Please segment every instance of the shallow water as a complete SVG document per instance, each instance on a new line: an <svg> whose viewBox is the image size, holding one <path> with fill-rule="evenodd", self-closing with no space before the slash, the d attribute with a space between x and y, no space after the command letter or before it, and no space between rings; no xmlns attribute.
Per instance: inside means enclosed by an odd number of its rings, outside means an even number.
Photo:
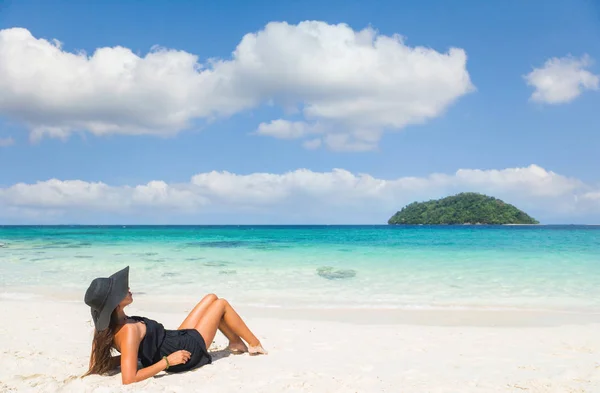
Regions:
<svg viewBox="0 0 600 393"><path fill-rule="evenodd" d="M196 299L206 292L214 292L240 304L273 307L440 308L516 308L600 310L600 226L459 226L455 227L331 226L88 226L20 227L0 227L0 295L7 297L29 296L36 293L66 293L83 295L90 281L97 276L107 276L127 265L131 266L130 287L134 293Z"/></svg>

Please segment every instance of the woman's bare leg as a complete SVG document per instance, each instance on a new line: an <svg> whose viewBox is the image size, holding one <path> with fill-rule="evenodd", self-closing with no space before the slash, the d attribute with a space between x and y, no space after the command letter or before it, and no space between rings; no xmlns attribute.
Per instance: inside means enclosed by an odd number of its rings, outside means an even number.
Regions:
<svg viewBox="0 0 600 393"><path fill-rule="evenodd" d="M204 297L194 308L189 314L179 327L178 330L185 329L194 329L202 317L208 309L218 298L216 294L209 294ZM223 319L219 324L218 329L229 339L229 349L238 352L245 352L248 350L241 338L232 331Z"/></svg>
<svg viewBox="0 0 600 393"><path fill-rule="evenodd" d="M235 353L243 353L248 351L248 348L239 335L235 334L227 324L222 317L218 328L227 338L229 340L228 349Z"/></svg>
<svg viewBox="0 0 600 393"><path fill-rule="evenodd" d="M193 329L203 315L211 304L218 299L217 295L213 294L209 294L204 296L200 302L196 305L181 324L177 330L188 329Z"/></svg>
<svg viewBox="0 0 600 393"><path fill-rule="evenodd" d="M195 327L205 340L207 347L211 344L215 336L217 330L222 320L227 325L231 332L241 338L248 343L250 354L268 353L262 347L260 342L247 326L238 314L225 299L216 299L209 307L200 319L199 323Z"/></svg>

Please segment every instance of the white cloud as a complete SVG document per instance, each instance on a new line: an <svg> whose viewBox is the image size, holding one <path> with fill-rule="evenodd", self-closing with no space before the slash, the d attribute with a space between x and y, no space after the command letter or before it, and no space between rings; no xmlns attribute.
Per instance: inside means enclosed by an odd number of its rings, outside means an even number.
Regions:
<svg viewBox="0 0 600 393"><path fill-rule="evenodd" d="M318 132L316 127L308 125L307 123L298 121L294 122L281 119L277 119L267 123L263 123L259 124L256 134L265 136L269 136L281 139L296 139L301 138L315 132Z"/></svg>
<svg viewBox="0 0 600 393"><path fill-rule="evenodd" d="M583 214L600 213L600 188L588 185L579 180L560 175L535 165L527 167L498 170L459 170L453 174L434 174L424 177L404 177L393 179L379 179L367 174L355 174L342 169L335 169L330 172L314 172L303 168L282 174L256 173L241 175L228 172L212 172L197 174L188 183L168 184L162 181L153 181L143 185L117 187L95 182L50 180L31 184L20 183L0 190L0 205L8 209L27 209L28 213L50 211L55 218L57 211L68 217L78 217L77 212L113 212L120 219L134 213L151 217L159 211L175 216L198 217L208 214L234 217L237 223L244 223L244 213L251 211L275 223L298 222L381 222L404 205L415 200L426 200L465 191L474 191L493 195L514 204L538 217L577 217Z"/></svg>
<svg viewBox="0 0 600 393"><path fill-rule="evenodd" d="M6 147L14 145L15 142L13 138L12 137L9 137L5 138L0 138L0 147Z"/></svg>
<svg viewBox="0 0 600 393"><path fill-rule="evenodd" d="M177 210L191 211L210 202L203 196L196 193L186 187L171 186L163 181L152 181L145 185L138 185L131 191L130 204L136 206L145 206L152 207L169 208ZM129 190L126 190L126 194L129 195Z"/></svg>
<svg viewBox="0 0 600 393"><path fill-rule="evenodd" d="M518 193L518 192L535 197L555 197L572 193L576 190L584 188L584 183L576 179L568 178L546 170L536 165L532 165L525 168L510 168L502 170L459 170L456 174L456 181L463 186L471 186L476 187L483 186L490 191L497 192L507 191Z"/></svg>
<svg viewBox="0 0 600 393"><path fill-rule="evenodd" d="M380 130L355 130L348 133L332 133L327 135L323 138L323 142L332 150L337 151L366 151L373 150L376 148L382 133Z"/></svg>
<svg viewBox="0 0 600 393"><path fill-rule="evenodd" d="M115 187L99 182L89 182L78 180L65 180L52 179L32 184L19 183L0 190L0 199L9 207L31 209L60 209L65 210L88 209L100 211L125 212L132 208L148 207L153 208L164 208L183 211L196 208L207 202L201 195L197 195L183 187L171 186L162 181L152 181L145 185Z"/></svg>
<svg viewBox="0 0 600 393"><path fill-rule="evenodd" d="M52 179L47 181L32 184L18 183L9 188L3 189L0 195L2 199L8 206L37 208L41 207L56 208L82 207L89 208L109 208L114 205L118 206L122 201L113 188L101 182L95 183L77 180L63 181Z"/></svg>
<svg viewBox="0 0 600 393"><path fill-rule="evenodd" d="M355 31L345 24L331 25L322 22L309 21L293 25L277 22L268 23L263 30L245 35L232 53L231 59L212 59L202 62L194 55L180 50L155 48L143 57L124 47L99 48L92 54L66 52L58 42L33 37L28 30L20 28L0 30L0 113L22 121L30 127L33 140L46 136L64 138L77 131L88 131L94 134L139 134L172 135L191 126L195 119L211 119L254 108L268 102L284 108L300 110L309 129L318 123L329 136L322 141L331 148L357 150L375 147L383 131L400 129L410 124L418 124L439 116L460 97L474 90L466 66L466 55L463 49L451 48L445 54L429 48L406 46L403 37L379 35L371 28ZM271 124L258 133L279 137L305 137L301 129L290 133L280 132Z"/></svg>
<svg viewBox="0 0 600 393"><path fill-rule="evenodd" d="M525 76L528 85L533 86L535 89L530 98L532 101L550 104L558 104L570 102L576 98L586 90L598 90L600 82L600 77L587 70L592 64L590 57L586 55L579 59L569 56L561 58L552 58L546 61L543 67L537 68Z"/></svg>
<svg viewBox="0 0 600 393"><path fill-rule="evenodd" d="M582 199L588 199L586 200L596 201L600 202L600 190L593 192L588 192L582 195Z"/></svg>

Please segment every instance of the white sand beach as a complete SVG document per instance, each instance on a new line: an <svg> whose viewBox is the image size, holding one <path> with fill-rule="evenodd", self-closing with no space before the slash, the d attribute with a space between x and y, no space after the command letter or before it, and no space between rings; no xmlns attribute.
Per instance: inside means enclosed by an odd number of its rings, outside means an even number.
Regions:
<svg viewBox="0 0 600 393"><path fill-rule="evenodd" d="M88 308L81 302L62 302L33 299L25 300L5 299L0 301L1 316L0 329L0 391L5 392L189 392L550 392L600 392L600 315L562 314L491 311L486 312L464 311L299 311L280 309L239 309L241 314L270 352L267 356L229 355L223 350L227 342L219 333L210 349L215 352L213 364L182 374L161 374L133 385L121 386L121 375L81 377L88 363L92 330ZM161 304L148 297L139 297L127 311L131 315L143 315L162 322L166 328L175 328L193 304Z"/></svg>

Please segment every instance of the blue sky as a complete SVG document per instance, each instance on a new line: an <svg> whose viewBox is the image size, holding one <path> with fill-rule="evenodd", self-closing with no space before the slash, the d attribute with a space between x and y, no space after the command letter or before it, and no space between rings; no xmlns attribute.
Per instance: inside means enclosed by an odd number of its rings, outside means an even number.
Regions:
<svg viewBox="0 0 600 393"><path fill-rule="evenodd" d="M380 36L402 35L407 47L423 46L444 54L452 47L464 50L472 91L456 94L436 113L419 124L411 123L397 127L381 126L379 138L364 151L332 148L324 140L318 149L306 148L298 139L255 135L258 126L280 118L304 121L302 115L290 114L280 105L263 102L207 122L205 117L190 117L192 126L168 136L132 135L126 131L105 135L79 130L62 139L46 136L33 142L30 119L38 119L34 109L16 117L15 103L0 105L0 140L11 141L0 148L0 202L4 192L4 214L0 208L0 219L7 223L50 222L118 222L229 223L354 222L349 213L365 207L365 211L356 221L378 223L410 200L441 196L456 190L491 192L530 209L544 222L600 222L600 178L598 174L600 139L597 117L600 94L591 82L574 97L555 103L530 99L535 89L524 78L535 68L542 69L550 58L586 60L582 68L592 76L600 74L600 23L600 3L591 0L547 1L381 1L374 3L360 1L246 2L131 2L103 1L85 5L67 1L9 1L0 4L0 29L25 28L37 39L60 40L62 52L84 51L91 56L97 48L123 46L143 58L154 45L194 54L202 64L209 58L229 60L245 34L262 31L269 22L286 22L293 27L303 21L321 21L329 25L343 23L356 32L371 26ZM481 170L487 179L431 186L416 192L396 190L380 197L387 203L379 210L366 207L378 203L361 184L306 196L300 184L283 191L281 199L268 199L249 207L243 202L217 201L221 194L202 195L203 202L181 213L168 202L159 214L148 204L131 216L94 202L71 203L73 195L61 202L45 203L43 190L14 190L15 183L35 184L46 180L100 182L114 188L143 185L156 179L169 185L187 184L193 175L223 170L238 175L265 173L279 175L305 168L313 174L329 173L336 167L355 175L367 174L377 180L416 178L428 179L437 172L453 177L458 170ZM362 193L341 209L330 209L333 200L360 187ZM344 114L344 123L329 123L328 129L342 134L352 115ZM236 187L264 186L257 178L249 177L229 190L236 193ZM303 206L300 215L288 214L290 206ZM40 195L27 203L21 191ZM510 177L516 167L523 170L517 181ZM435 97L435 82L425 88ZM372 91L362 93L369 100ZM552 188L540 193L539 187Z"/></svg>

